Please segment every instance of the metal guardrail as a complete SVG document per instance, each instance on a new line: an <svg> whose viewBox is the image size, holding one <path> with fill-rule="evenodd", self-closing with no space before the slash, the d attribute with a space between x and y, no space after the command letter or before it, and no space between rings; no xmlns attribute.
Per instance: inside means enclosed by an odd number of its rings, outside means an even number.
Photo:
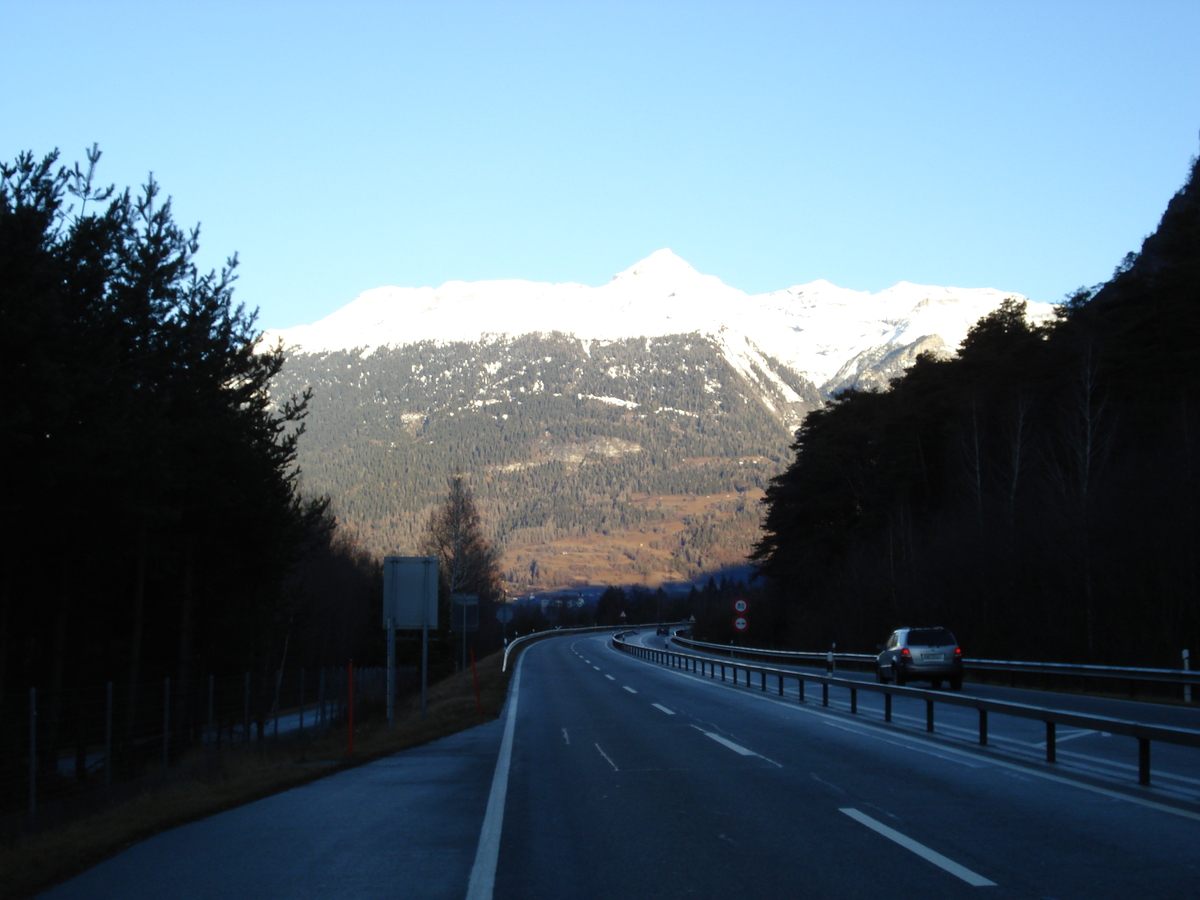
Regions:
<svg viewBox="0 0 1200 900"><path fill-rule="evenodd" d="M1200 670L1100 666L1099 665L964 659L964 672L1001 672L1104 679L1123 681L1140 681L1200 686ZM675 636L672 640L685 646L708 651L784 660L828 661L830 654L811 651L779 651L702 642ZM874 664L876 656L872 654L835 653L831 654L834 661L870 665Z"/></svg>
<svg viewBox="0 0 1200 900"><path fill-rule="evenodd" d="M565 634L580 633L614 632L621 633L635 633L636 629L625 626L583 626L581 627L549 629L543 631L535 632L515 638L505 648L502 664L502 672L506 671L509 653L517 646L536 639Z"/></svg>
<svg viewBox="0 0 1200 900"><path fill-rule="evenodd" d="M735 686L739 684L739 673L744 673L746 687L750 689L752 673L760 677L760 690L766 692L768 676L777 680L778 696L785 696L785 681L793 680L798 684L798 702L805 702L805 681L822 685L822 706L829 706L829 688L844 688L850 692L850 713L857 714L858 691L884 694L884 722L892 722L892 697L899 696L923 700L926 705L926 732L934 732L934 708L937 703L976 709L979 714L978 743L983 746L988 746L988 713L995 713L1045 722L1046 744L1046 762L1056 762L1056 727L1060 724L1132 737L1138 741L1138 782L1142 785L1150 785L1150 746L1153 741L1200 748L1200 730L1161 726L1110 717L1083 714L1039 706L978 698L951 693L849 680L830 675L819 675L779 669L731 660L727 661L628 644L617 635L613 639L613 646L636 657L716 678L719 670L721 680L726 681L729 673Z"/></svg>

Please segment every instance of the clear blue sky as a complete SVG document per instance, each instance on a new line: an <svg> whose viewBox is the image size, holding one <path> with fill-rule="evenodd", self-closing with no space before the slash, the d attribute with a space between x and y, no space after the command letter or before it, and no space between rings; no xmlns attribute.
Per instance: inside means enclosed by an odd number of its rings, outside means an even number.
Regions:
<svg viewBox="0 0 1200 900"><path fill-rule="evenodd" d="M1200 147L1200 2L1052 2L626 3L110 2L0 1L6 36L0 58L0 158L59 148L70 162L96 141L104 152L101 180L136 187L153 170L184 225L202 223L202 261L210 268L236 250L242 260L238 300L259 310L262 327L285 327L317 320L372 287L438 285L447 280L518 278L598 284L655 250L668 246L698 269L752 294L823 278L849 288L877 291L898 281L1010 290L1055 303L1077 285L1100 282L1153 228Z"/></svg>

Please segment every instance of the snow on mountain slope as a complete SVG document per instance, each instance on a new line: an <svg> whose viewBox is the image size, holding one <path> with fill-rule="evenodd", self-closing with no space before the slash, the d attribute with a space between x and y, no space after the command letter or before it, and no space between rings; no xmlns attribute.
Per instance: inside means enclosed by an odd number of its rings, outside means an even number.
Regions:
<svg viewBox="0 0 1200 900"><path fill-rule="evenodd" d="M958 346L971 325L1007 297L1026 298L1000 290L935 287L902 282L877 294L848 290L822 280L753 297L693 268L668 249L659 250L615 276L602 287L517 281L447 282L438 288L383 287L366 291L346 306L318 322L265 334L269 344L280 338L296 351L312 353L355 348L368 352L379 346L398 346L424 341L443 343L478 340L487 335L563 332L587 341L694 333L713 336L735 368L757 380L754 369L771 373L763 355L773 357L819 387L828 384L848 362L876 348L905 347L936 334L950 349ZM1052 313L1049 304L1029 303L1030 316L1041 317ZM791 390L768 373L767 377L786 394Z"/></svg>

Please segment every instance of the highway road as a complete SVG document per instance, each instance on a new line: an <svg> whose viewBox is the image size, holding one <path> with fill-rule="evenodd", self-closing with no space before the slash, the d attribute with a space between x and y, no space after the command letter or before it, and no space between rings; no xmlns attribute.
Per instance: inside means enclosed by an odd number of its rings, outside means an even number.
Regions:
<svg viewBox="0 0 1200 900"><path fill-rule="evenodd" d="M886 726L860 696L860 714L821 705L819 688L804 703L649 663L612 649L610 635L567 635L535 644L522 653L502 720L157 836L44 895L51 900L90 898L351 898L397 897L496 898L804 898L960 897L974 893L1000 898L1191 898L1200 892L1200 754L1155 747L1155 785L1137 787L1135 754L1108 753L1101 734L1073 736L1051 766L1038 758L1039 724L994 720L991 747L979 748L968 726L939 711L939 734L924 734L923 703L910 715L897 700L895 723ZM1083 747L1103 763L1066 757L1068 747Z"/></svg>
<svg viewBox="0 0 1200 900"><path fill-rule="evenodd" d="M1200 707L1150 703L1092 695L1073 694L970 683L964 684L963 695L1004 702L1045 707L1087 715L1100 716L1177 728L1200 730ZM1125 784L1137 778L1137 744L1133 739L1095 730L1059 727L1056 736L1056 755L1062 766ZM1200 803L1200 751L1156 742L1151 749L1154 785L1174 798ZM992 714L989 719L989 745L1022 759L1045 760L1045 728L1041 722ZM978 739L978 712L939 704L934 717L937 734L975 744ZM926 710L923 702L898 696L894 698L893 720L902 727L924 731ZM632 643L654 649L664 649L729 662L729 657L699 652L646 632L629 638ZM857 700L858 713L871 722L884 718L882 695L860 691ZM847 690L832 688L829 708L849 712L852 707ZM802 667L753 660L750 664L793 671L826 674L825 668ZM838 679L874 683L874 674L839 670L834 673ZM807 697L820 703L820 685L809 683ZM785 686L793 698L797 690L793 682ZM928 684L915 684L914 688L929 689Z"/></svg>
<svg viewBox="0 0 1200 900"><path fill-rule="evenodd" d="M947 736L929 737L901 723L890 727L810 702L806 705L636 660L611 648L605 637L575 637L535 645L523 656L518 713L493 895L506 898L567 896L609 898L624 885L641 897L956 897L977 889L997 898L1196 897L1200 879L1200 806L1160 788L1145 789L1079 769L1022 759Z"/></svg>

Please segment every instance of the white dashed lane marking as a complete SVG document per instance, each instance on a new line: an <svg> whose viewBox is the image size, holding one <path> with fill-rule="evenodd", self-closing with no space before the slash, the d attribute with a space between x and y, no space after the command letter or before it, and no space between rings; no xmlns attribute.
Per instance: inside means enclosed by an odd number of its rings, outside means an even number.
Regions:
<svg viewBox="0 0 1200 900"><path fill-rule="evenodd" d="M991 881L912 839L879 822L854 808L843 808L839 810L851 818L973 886L995 886L995 882Z"/></svg>

